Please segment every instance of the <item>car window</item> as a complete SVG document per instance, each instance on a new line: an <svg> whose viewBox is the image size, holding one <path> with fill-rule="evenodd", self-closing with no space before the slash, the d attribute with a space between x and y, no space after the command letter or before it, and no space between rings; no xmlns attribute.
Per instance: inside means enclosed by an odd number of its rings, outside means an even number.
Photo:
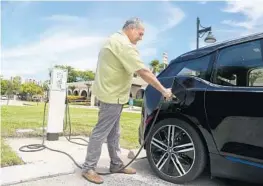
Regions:
<svg viewBox="0 0 263 186"><path fill-rule="evenodd" d="M229 86L250 86L248 81L249 77L249 72L253 72L252 69L261 68L263 67L263 65L260 40L255 40L257 41L253 41L233 46L220 50L218 56L214 75L213 82L220 85Z"/></svg>
<svg viewBox="0 0 263 186"><path fill-rule="evenodd" d="M179 71L177 75L187 75L201 77L199 78L205 79L206 73L207 75L207 70L209 65L210 59L210 55L204 57L192 60L185 62L185 64L181 70Z"/></svg>
<svg viewBox="0 0 263 186"><path fill-rule="evenodd" d="M173 76L187 75L201 77L199 78L205 79L205 78L210 61L210 59L211 55L209 55L196 59L173 64L160 76L166 77Z"/></svg>
<svg viewBox="0 0 263 186"><path fill-rule="evenodd" d="M248 82L249 80L249 86L257 87L258 86L263 86L263 68L257 68L259 69L254 69L249 72L249 77Z"/></svg>
<svg viewBox="0 0 263 186"><path fill-rule="evenodd" d="M159 77L169 77L177 75L177 74L181 69L183 65L182 63L174 63L172 64L162 71L158 76Z"/></svg>

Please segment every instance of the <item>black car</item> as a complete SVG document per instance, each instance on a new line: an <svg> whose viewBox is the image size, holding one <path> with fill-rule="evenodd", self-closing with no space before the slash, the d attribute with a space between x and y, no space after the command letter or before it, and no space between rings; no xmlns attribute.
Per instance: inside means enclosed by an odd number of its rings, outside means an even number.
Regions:
<svg viewBox="0 0 263 186"><path fill-rule="evenodd" d="M195 50L184 54L170 61L169 66L157 76L161 83L167 88L171 87L173 93L176 97L171 101L167 101L160 105L163 96L149 84L145 89L143 98L142 119L139 129L139 140L141 145L148 134L150 135L144 147L147 154L147 158L152 169L160 178L173 183L185 183L195 179L207 168L210 172L211 176L256 183L263 183L263 56L263 33L252 35ZM157 120L150 133L149 130L159 106L161 107Z"/></svg>

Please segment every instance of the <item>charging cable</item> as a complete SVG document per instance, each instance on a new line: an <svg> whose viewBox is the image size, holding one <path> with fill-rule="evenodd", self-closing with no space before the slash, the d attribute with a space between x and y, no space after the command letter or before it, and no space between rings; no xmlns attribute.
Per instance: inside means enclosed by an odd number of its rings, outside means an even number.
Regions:
<svg viewBox="0 0 263 186"><path fill-rule="evenodd" d="M33 152L40 151L45 149L49 149L48 150L60 153L67 155L74 163L78 168L82 169L82 166L77 163L71 155L63 151L58 150L50 148L49 147L45 145L45 131L44 126L45 126L46 106L49 100L45 101L44 110L43 120L42 127L43 127L42 143L40 144L32 144L21 146L19 149L19 151L24 152ZM154 126L158 117L160 111L162 107L164 102L166 102L164 98L162 96L161 99L153 121L146 137L138 152L137 153L134 158L132 158L130 162L118 170L117 170L113 172L107 172L101 173L103 172L97 172L98 174L103 175L108 175L120 172L121 171L128 167L129 165L135 161L138 156L148 140L152 129L153 129ZM69 105L67 100L66 102L66 123L64 126L64 131L67 126L68 118L69 120L69 135L68 139L66 136L66 138L69 142L84 146L86 146L88 145L88 141L82 138L71 138L72 133L71 128L71 124L69 110ZM78 139L83 141L87 143L84 144L71 141L73 139ZM144 156L143 158L139 158L141 159L145 158ZM26 149L27 147L27 151Z"/></svg>

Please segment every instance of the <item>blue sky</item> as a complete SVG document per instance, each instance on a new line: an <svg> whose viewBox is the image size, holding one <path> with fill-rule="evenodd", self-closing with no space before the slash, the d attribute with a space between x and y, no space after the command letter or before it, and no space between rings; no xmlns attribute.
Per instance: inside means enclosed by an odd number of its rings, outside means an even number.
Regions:
<svg viewBox="0 0 263 186"><path fill-rule="evenodd" d="M21 2L17 1L9 1L1 2L2 22L1 36L2 46L1 62L2 60L1 74L6 78L12 76L19 75L25 78L34 78L38 80L44 80L48 78L48 69L56 64L70 65L78 69L88 69L95 70L96 66L97 57L100 47L107 36L121 29L125 20L131 17L139 17L144 21L146 29L144 39L138 44L138 48L146 66L154 59L162 60L162 53L167 51L170 60L187 51L195 49L196 43L196 17L199 16L203 26L212 26L213 34L217 39L218 42L248 34L259 32L263 30L263 1L259 0L240 0L238 1L158 1L147 2L129 1L102 2L82 1L78 2L62 1L53 2L49 1L36 2L36 1ZM205 46L202 37L200 40L200 46Z"/></svg>

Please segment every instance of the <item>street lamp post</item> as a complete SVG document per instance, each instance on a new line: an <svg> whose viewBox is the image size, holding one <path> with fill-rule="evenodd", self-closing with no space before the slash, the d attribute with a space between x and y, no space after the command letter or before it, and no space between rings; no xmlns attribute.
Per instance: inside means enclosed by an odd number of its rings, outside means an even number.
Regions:
<svg viewBox="0 0 263 186"><path fill-rule="evenodd" d="M200 24L200 20L198 16L197 19L197 30L196 47L198 50L199 46L199 38L202 38L207 31L208 33L208 34L204 41L207 43L212 43L216 42L216 38L212 35L212 29L211 25L210 27L204 27ZM198 29L201 27L202 27L202 29ZM203 34L201 37L200 34Z"/></svg>

